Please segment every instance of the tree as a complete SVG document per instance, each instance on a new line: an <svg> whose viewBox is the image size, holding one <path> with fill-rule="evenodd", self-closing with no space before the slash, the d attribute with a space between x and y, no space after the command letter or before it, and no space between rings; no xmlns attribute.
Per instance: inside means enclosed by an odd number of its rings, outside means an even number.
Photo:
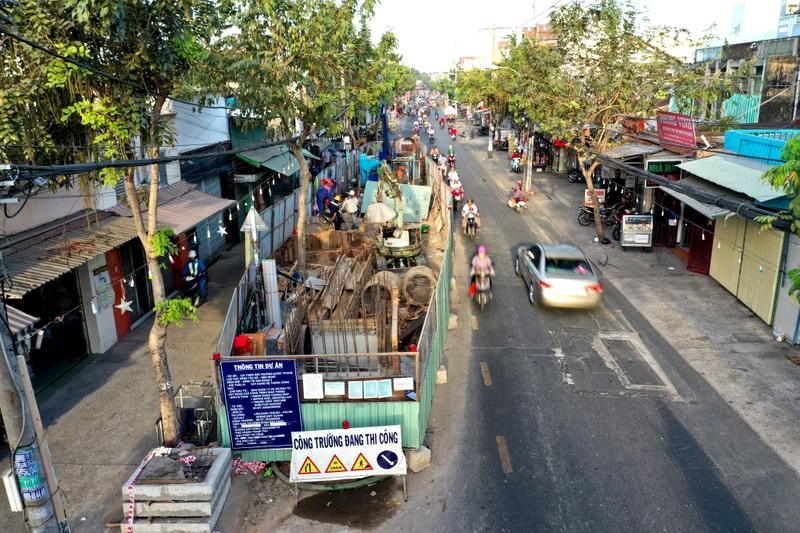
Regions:
<svg viewBox="0 0 800 533"><path fill-rule="evenodd" d="M788 209L773 216L756 217L756 221L762 223L763 229L770 229L777 220L783 221L789 224L789 230L796 235L800 235L800 139L795 137L788 140L783 148L783 164L771 168L763 175L762 179L773 186L777 190L783 192L790 200ZM800 289L800 267L788 270L787 275L791 282L788 293L796 300Z"/></svg>
<svg viewBox="0 0 800 533"><path fill-rule="evenodd" d="M557 39L555 46L527 39L514 46L504 64L523 74L508 83L512 90L511 105L514 110L527 116L556 137L564 139L576 152L594 204L597 235L602 241L605 237L592 177L600 162L596 157L620 140L620 125L629 117L653 118L656 112L678 89L697 82L698 74L684 67L681 61L665 52L686 40L686 32L669 27L651 27L641 30L641 15L629 0L601 0L584 6L575 1L552 12L550 24Z"/></svg>
<svg viewBox="0 0 800 533"><path fill-rule="evenodd" d="M66 57L75 58L106 74L102 76L37 50L30 50L15 44L13 51L21 54L25 61L4 56L4 64L15 68L14 86L6 90L14 96L17 108L36 110L28 125L18 130L6 126L0 134L10 139L24 130L30 145L49 144L65 132L79 132L93 149L85 153L85 159L137 160L142 154L157 160L160 146L172 136L162 119L162 108L169 97L182 91L187 72L200 66L207 44L222 27L224 12L210 0L137 0L121 4L105 0L71 0L67 2L34 2L27 0L20 5L18 12L25 15L26 35L49 44ZM87 183L101 182L112 187L122 178L138 235L144 249L155 303L155 317L148 342L155 374L166 445L176 445L180 440L174 389L166 349L167 328L171 324L181 324L186 317L196 320L195 309L188 299L167 300L158 258L177 251L170 240L172 230L157 226L157 213L159 178L158 165L152 165L150 185L143 191L136 190L134 167L123 170L107 169L82 176ZM26 90L36 98L26 103L19 99ZM70 179L53 182L54 187L70 185ZM47 80L43 87L34 83L36 75ZM147 205L147 221L140 207L140 198ZM0 115L0 124L9 125L9 115ZM37 154L32 150L25 159L35 160ZM137 152L137 141L143 152Z"/></svg>
<svg viewBox="0 0 800 533"><path fill-rule="evenodd" d="M325 128L329 134L342 132L341 116L351 102L347 84L360 81L349 78L353 72L366 73L358 45L359 41L355 21L371 18L374 0L320 0L313 2L296 2L288 0L257 0L242 6L233 21L238 31L221 39L209 62L206 77L217 93L233 96L244 118L254 118L277 124L300 165L302 178L298 204L297 243L298 268L304 273L306 268L305 229L311 175L302 153L302 146L312 131Z"/></svg>

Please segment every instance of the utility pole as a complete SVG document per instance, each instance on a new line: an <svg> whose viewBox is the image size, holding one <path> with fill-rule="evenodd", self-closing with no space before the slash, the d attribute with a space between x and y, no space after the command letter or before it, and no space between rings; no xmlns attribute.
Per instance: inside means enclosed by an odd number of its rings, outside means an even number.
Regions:
<svg viewBox="0 0 800 533"><path fill-rule="evenodd" d="M17 488L26 512L26 530L31 533L49 533L69 530L65 517L61 528L56 519L53 494L48 482L55 479L54 472L43 465L51 463L42 461L42 452L48 454L46 442L43 435L36 435L32 413L22 392L23 388L18 359L11 356L13 349L13 342L4 305L0 307L0 355L3 359L0 363L0 407L11 451Z"/></svg>
<svg viewBox="0 0 800 533"><path fill-rule="evenodd" d="M515 27L497 27L493 24L492 28L478 28L481 30L489 31L491 35L492 39L491 62L493 64L497 62L497 53L496 38L498 30L512 30L517 28Z"/></svg>

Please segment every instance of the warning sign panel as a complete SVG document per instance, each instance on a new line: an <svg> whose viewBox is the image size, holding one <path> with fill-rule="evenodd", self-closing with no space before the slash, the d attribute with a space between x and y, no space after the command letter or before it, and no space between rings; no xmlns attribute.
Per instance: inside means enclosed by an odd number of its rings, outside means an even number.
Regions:
<svg viewBox="0 0 800 533"><path fill-rule="evenodd" d="M372 470L372 467L366 459L363 454L359 454L359 455L354 464L351 470L356 471L363 471Z"/></svg>
<svg viewBox="0 0 800 533"><path fill-rule="evenodd" d="M326 473L341 472L345 472L347 470L336 455L334 455L326 470Z"/></svg>
<svg viewBox="0 0 800 533"><path fill-rule="evenodd" d="M357 428L338 430L292 432L292 452L290 480L307 482L358 478L375 475L406 475L406 463L402 448L401 426L383 426L381 427ZM317 465L328 465L323 472Z"/></svg>
<svg viewBox="0 0 800 533"><path fill-rule="evenodd" d="M320 472L319 470L310 458L306 456L305 462L304 460L300 469L299 474L303 475L304 474L319 474Z"/></svg>

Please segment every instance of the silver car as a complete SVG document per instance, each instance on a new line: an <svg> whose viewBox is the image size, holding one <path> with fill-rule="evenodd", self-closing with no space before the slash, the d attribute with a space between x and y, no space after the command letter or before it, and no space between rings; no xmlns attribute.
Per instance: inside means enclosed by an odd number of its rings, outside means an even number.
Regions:
<svg viewBox="0 0 800 533"><path fill-rule="evenodd" d="M522 277L528 288L528 297L532 305L538 303L545 306L576 308L591 308L599 305L603 288L591 263L579 248L570 244L533 244L520 246L517 250L515 261L515 273Z"/></svg>

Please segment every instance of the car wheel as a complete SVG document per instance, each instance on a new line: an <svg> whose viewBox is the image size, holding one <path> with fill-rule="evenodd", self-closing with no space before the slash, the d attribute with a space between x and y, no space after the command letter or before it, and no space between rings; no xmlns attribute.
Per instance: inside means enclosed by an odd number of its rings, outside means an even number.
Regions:
<svg viewBox="0 0 800 533"><path fill-rule="evenodd" d="M520 266L519 262L519 258L515 259L515 265L514 269L515 273L518 277L521 276Z"/></svg>
<svg viewBox="0 0 800 533"><path fill-rule="evenodd" d="M529 284L528 294L528 298L531 305L532 305L536 304L535 297L534 285L533 282Z"/></svg>

